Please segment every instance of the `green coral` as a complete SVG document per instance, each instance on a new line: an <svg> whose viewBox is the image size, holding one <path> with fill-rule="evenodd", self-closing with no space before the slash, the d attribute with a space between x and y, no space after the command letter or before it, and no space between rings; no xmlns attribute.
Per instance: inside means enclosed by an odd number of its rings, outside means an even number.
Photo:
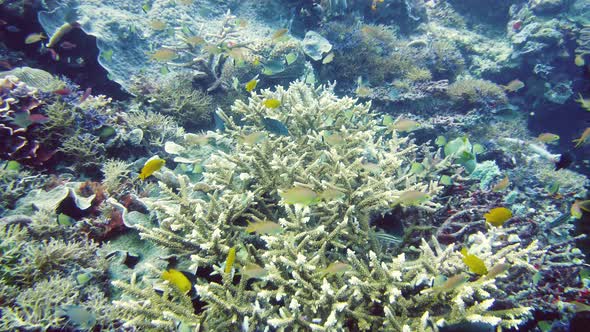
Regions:
<svg viewBox="0 0 590 332"><path fill-rule="evenodd" d="M508 100L503 88L492 82L487 80L477 79L462 79L450 84L447 90L447 93L452 100L464 102L474 105L495 106L502 104L506 104Z"/></svg>
<svg viewBox="0 0 590 332"><path fill-rule="evenodd" d="M170 117L183 126L195 126L202 125L210 121L213 108L212 97L205 92L193 87L192 78L188 73L177 73L164 76L158 79L149 90L149 94L141 91L135 91L137 95L138 100L151 109Z"/></svg>
<svg viewBox="0 0 590 332"><path fill-rule="evenodd" d="M78 232L64 230L65 226L61 226L56 223L56 215L47 211L42 211L31 218L27 227L4 222L0 227L0 307L2 313L0 320L0 330L44 330L52 328L74 327L69 324L63 314L64 307L68 305L82 306L91 311L98 325L107 328L112 327L116 318L116 309L110 306L100 282L96 282L91 285L83 283L76 276L82 274L97 281L103 279L107 265L106 260L96 255L99 244L83 239L76 239ZM51 219L53 223L53 231L45 232L48 226L40 227ZM56 228L62 228L63 232L56 232Z"/></svg>

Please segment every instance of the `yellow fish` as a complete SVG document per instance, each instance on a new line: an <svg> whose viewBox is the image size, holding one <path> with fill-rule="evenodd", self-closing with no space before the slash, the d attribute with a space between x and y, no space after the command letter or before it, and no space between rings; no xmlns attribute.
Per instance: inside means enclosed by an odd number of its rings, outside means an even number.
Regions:
<svg viewBox="0 0 590 332"><path fill-rule="evenodd" d="M188 293L192 288L192 284L190 280L181 272L174 269L170 269L162 272L161 278L168 281L173 285L179 289L183 293Z"/></svg>
<svg viewBox="0 0 590 332"><path fill-rule="evenodd" d="M28 35L25 39L25 44L31 44L36 43L42 40L47 38L42 32L40 33L33 33Z"/></svg>
<svg viewBox="0 0 590 332"><path fill-rule="evenodd" d="M264 101L263 104L265 107L270 108L272 109L277 108L281 105L281 102L279 100L275 99L268 99Z"/></svg>
<svg viewBox="0 0 590 332"><path fill-rule="evenodd" d="M502 191L506 189L510 183L509 178L506 176L491 188L493 192L498 192Z"/></svg>
<svg viewBox="0 0 590 332"><path fill-rule="evenodd" d="M490 210L488 213L484 214L484 218L485 218L487 222L496 227L500 227L501 226L508 220L512 217L512 212L508 209L504 207L498 207Z"/></svg>
<svg viewBox="0 0 590 332"><path fill-rule="evenodd" d="M323 274L330 274L343 273L351 269L350 265L339 261L335 261L330 264L324 269L321 271L323 276Z"/></svg>
<svg viewBox="0 0 590 332"><path fill-rule="evenodd" d="M409 190L402 193L398 199L398 202L403 204L406 205L418 205L423 202L429 199L429 195L426 193L418 191L413 190Z"/></svg>
<svg viewBox="0 0 590 332"><path fill-rule="evenodd" d="M246 228L246 232L249 233L253 233L255 232L259 234L278 234L282 232L283 228L278 224L274 222L270 221L257 221L259 222L249 223L248 222L248 226Z"/></svg>
<svg viewBox="0 0 590 332"><path fill-rule="evenodd" d="M227 274L231 272L235 261L236 255L236 249L235 247L231 247L229 250L227 258L225 263L225 267L224 272Z"/></svg>
<svg viewBox="0 0 590 332"><path fill-rule="evenodd" d="M245 84L245 88L247 92L251 92L256 88L258 81L257 79L253 79L251 80Z"/></svg>
<svg viewBox="0 0 590 332"><path fill-rule="evenodd" d="M332 52L331 52L327 55L326 55L322 61L322 64L327 64L333 61L334 57L334 53Z"/></svg>
<svg viewBox="0 0 590 332"><path fill-rule="evenodd" d="M586 111L590 111L590 98L583 98L583 97L579 92L579 99L574 100L579 103L580 103L581 107L585 109Z"/></svg>
<svg viewBox="0 0 590 332"><path fill-rule="evenodd" d="M560 136L552 133L542 133L537 137L537 141L545 143L554 143L560 139Z"/></svg>
<svg viewBox="0 0 590 332"><path fill-rule="evenodd" d="M288 30L289 29L284 28L282 29L280 29L274 32L271 38L272 40L276 40L279 39L287 34Z"/></svg>
<svg viewBox="0 0 590 332"><path fill-rule="evenodd" d="M392 128L400 132L410 132L416 130L420 127L420 123L416 121L410 119L406 119L402 118L395 122L392 126Z"/></svg>
<svg viewBox="0 0 590 332"><path fill-rule="evenodd" d="M149 21L149 26L155 31L160 31L165 30L167 26L166 22L159 20L155 19L157 20L153 20Z"/></svg>
<svg viewBox="0 0 590 332"><path fill-rule="evenodd" d="M177 53L173 50L168 48L161 48L157 50L150 56L150 60L152 60L160 62L165 62L170 61L176 58L177 57Z"/></svg>
<svg viewBox="0 0 590 332"><path fill-rule="evenodd" d="M583 200L585 201L576 200L572 205L570 209L571 215L572 217L576 219L580 219L581 218L583 213L582 210L587 211L585 212L590 212L590 200Z"/></svg>
<svg viewBox="0 0 590 332"><path fill-rule="evenodd" d="M262 141L266 138L266 134L263 132L254 132L247 135L242 136L239 140L240 142L245 144L252 145L256 144Z"/></svg>
<svg viewBox="0 0 590 332"><path fill-rule="evenodd" d="M585 62L583 54L577 54L575 57L574 62L576 66L581 67L585 65Z"/></svg>
<svg viewBox="0 0 590 332"><path fill-rule="evenodd" d="M479 275L484 275L488 273L488 271L485 265L484 261L475 255L471 254L468 253L466 248L464 246L461 251L461 253L463 256L462 261L469 267L470 271Z"/></svg>
<svg viewBox="0 0 590 332"><path fill-rule="evenodd" d="M341 135L337 133L334 133L330 134L326 132L324 132L322 137L324 141L330 145L335 145L333 146L340 145L346 143L345 138Z"/></svg>
<svg viewBox="0 0 590 332"><path fill-rule="evenodd" d="M192 47L194 47L205 43L205 39L199 36L192 36L187 38L185 40L186 44L187 43Z"/></svg>
<svg viewBox="0 0 590 332"><path fill-rule="evenodd" d="M161 167L165 165L165 160L159 158L155 158L150 160L146 162L141 171L139 175L140 180L144 180L150 176L155 172L161 169Z"/></svg>
<svg viewBox="0 0 590 332"><path fill-rule="evenodd" d="M469 277L464 273L460 273L460 274L447 278L440 286L433 287L433 292L434 290L436 295L442 292L449 292L456 289L468 281Z"/></svg>
<svg viewBox="0 0 590 332"><path fill-rule="evenodd" d="M515 80L510 81L507 85L503 86L504 89L510 92L516 92L525 86L524 82L520 81L519 79L515 79Z"/></svg>
<svg viewBox="0 0 590 332"><path fill-rule="evenodd" d="M306 187L299 186L295 186L287 190L279 190L279 194L282 198L286 204L295 204L310 205L316 203L318 200L318 194L314 191Z"/></svg>
<svg viewBox="0 0 590 332"><path fill-rule="evenodd" d="M486 279L492 279L505 272L511 267L511 265L507 263L501 263L493 266L488 272L486 276Z"/></svg>
<svg viewBox="0 0 590 332"><path fill-rule="evenodd" d="M576 148L582 144L585 143L588 138L589 136L590 138L590 127L587 127L582 134L580 138L572 140L577 144L575 146Z"/></svg>
<svg viewBox="0 0 590 332"><path fill-rule="evenodd" d="M247 277L250 278L263 278L267 276L269 272L262 267L254 263L248 263L242 268L241 273Z"/></svg>

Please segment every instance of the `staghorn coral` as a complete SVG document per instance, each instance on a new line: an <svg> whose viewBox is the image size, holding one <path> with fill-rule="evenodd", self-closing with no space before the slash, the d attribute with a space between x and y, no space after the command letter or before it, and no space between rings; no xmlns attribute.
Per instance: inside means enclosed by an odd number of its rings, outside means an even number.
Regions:
<svg viewBox="0 0 590 332"><path fill-rule="evenodd" d="M92 312L98 326L106 328L112 327L117 316L116 309L108 304L102 283L107 265L105 258L97 256L98 244L81 238L75 227L56 224L56 215L48 211L41 211L29 219L20 217L11 223L8 218L0 223L0 279L2 286L0 290L0 309L2 313L0 320L0 330L44 330L52 328L74 328L63 314L63 309L69 305L81 306ZM96 281L91 285L87 282L91 279Z"/></svg>
<svg viewBox="0 0 590 332"><path fill-rule="evenodd" d="M178 123L184 126L189 126L202 125L210 121L212 109L212 97L200 90L193 87L192 78L188 73L172 73L162 77L148 87L145 80L138 81L132 90L142 104L162 114L170 116Z"/></svg>
<svg viewBox="0 0 590 332"><path fill-rule="evenodd" d="M356 104L353 98L337 98L326 86L315 89L296 81L288 89L266 90L251 95L248 103L237 101L232 108L232 114L240 119L240 123L222 111L218 114L225 120L226 132L211 134L211 140L229 142L229 149L215 153L205 162L204 182L192 184L186 176L178 176L178 188L172 189L159 182L164 195L145 200L158 217L159 226L134 225L142 237L168 249L178 257L180 265L191 264L191 271L214 271L212 275L201 274L196 281L197 303L192 303L188 295L177 294L168 284L148 277L128 283L120 281L113 282L127 295L116 303L125 313L126 326L152 330L171 330L178 324L191 328L256 330L268 327L280 330L302 329L335 330L347 328L362 330L415 330L436 331L437 327L463 321L482 322L509 327L518 325L531 309L512 304L501 310L491 310L496 289L493 277L474 280L450 289L431 288L432 279L440 274L450 277L468 270L454 245L444 248L433 238L429 244L423 240L418 257L392 256L382 250L370 221L372 215L386 211L401 204L414 204L402 199L404 193L414 190L436 194L440 188L433 181L449 164L448 160L429 155L426 170L418 177L409 170L420 148L394 131L390 139L383 136L376 117L370 113L368 105ZM539 256L535 242L525 248L495 240L494 246L470 245L469 250L482 257L488 267L506 261L516 269L531 269L530 262ZM319 193L321 200L308 204L287 204L280 194L293 186L304 187ZM277 222L282 230L277 234L248 234L244 232L245 223L264 220ZM255 263L265 268L267 276L259 280L248 279L242 270L247 263ZM239 277L222 265L231 247L237 248L235 268ZM268 127L269 119L280 122L288 132L279 134ZM263 101L270 98L281 100L281 106L275 110L264 107ZM344 263L348 271L332 272L328 266L334 262ZM263 138L254 142L244 137L259 132ZM420 207L427 210L437 206L426 200ZM340 192L337 197L326 195L331 189ZM152 287L163 290L163 295L153 291ZM502 239L491 231L488 237ZM195 312L193 304L202 309Z"/></svg>

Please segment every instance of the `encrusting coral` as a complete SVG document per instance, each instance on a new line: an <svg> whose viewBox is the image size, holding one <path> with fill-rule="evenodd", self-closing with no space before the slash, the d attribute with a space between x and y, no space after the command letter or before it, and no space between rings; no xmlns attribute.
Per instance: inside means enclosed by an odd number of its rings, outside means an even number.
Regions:
<svg viewBox="0 0 590 332"><path fill-rule="evenodd" d="M531 309L513 304L500 310L492 310L496 278L508 269L477 278L468 278L460 251L452 245L444 248L433 238L430 243L423 241L417 257L391 256L382 248L370 223L371 217L399 205L414 206L429 210L437 205L428 199L441 189L434 180L439 172L449 167L450 161L423 149L425 170L419 178L409 169L421 149L409 139L379 126L377 117L369 111L369 104L358 104L351 98L337 98L329 87L313 88L297 81L287 89L280 87L251 94L248 103L237 101L232 108L232 117L219 109L218 113L225 123L225 131L207 134L209 139L226 146L204 162L204 182L190 183L185 175L177 176L179 187L173 189L160 182L163 195L144 200L158 217L159 226L134 225L142 237L171 250L178 258L178 265L197 272L195 298L191 302L191 292L182 295L172 282L145 277L128 283L119 280L112 283L124 291L124 296L116 303L125 313L126 325L151 330L173 330L176 326L252 330L270 326L279 330L313 329L317 330L370 329L437 331L439 326L461 322L482 322L509 327L518 325ZM517 270L533 268L527 261L539 256L534 243L525 248L503 242L493 232L494 246L471 244L468 251L480 257L491 272L497 264ZM432 287L432 279L448 276L447 282ZM267 107L267 100L279 100L279 107Z"/></svg>

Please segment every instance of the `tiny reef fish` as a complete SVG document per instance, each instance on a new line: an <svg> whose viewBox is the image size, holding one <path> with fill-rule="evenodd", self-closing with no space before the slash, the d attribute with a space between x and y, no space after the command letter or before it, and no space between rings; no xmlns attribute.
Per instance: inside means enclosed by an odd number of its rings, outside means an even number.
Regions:
<svg viewBox="0 0 590 332"><path fill-rule="evenodd" d="M572 205L570 209L571 216L576 219L580 219L582 217L583 211L590 212L590 200L586 200L582 201L580 200L576 200Z"/></svg>
<svg viewBox="0 0 590 332"><path fill-rule="evenodd" d="M289 29L283 28L274 32L272 36L271 37L272 40L276 40L279 39L287 34L288 30Z"/></svg>
<svg viewBox="0 0 590 332"><path fill-rule="evenodd" d="M580 103L581 107L585 109L586 111L590 111L590 98L584 98L579 92L579 98L575 100L576 102Z"/></svg>
<svg viewBox="0 0 590 332"><path fill-rule="evenodd" d="M263 104L265 107L273 109L278 108L281 104L281 102L277 99L266 99L263 103Z"/></svg>
<svg viewBox="0 0 590 332"><path fill-rule="evenodd" d="M493 192L498 192L502 191L506 189L510 183L508 176L506 176L491 188Z"/></svg>
<svg viewBox="0 0 590 332"><path fill-rule="evenodd" d="M235 261L236 255L236 249L235 247L231 247L228 252L228 255L226 259L224 271L227 274L231 272Z"/></svg>
<svg viewBox="0 0 590 332"><path fill-rule="evenodd" d="M174 269L170 269L162 272L161 277L164 280L166 280L176 287L183 293L189 292L192 288L192 284L190 280L185 276L185 274L180 271Z"/></svg>
<svg viewBox="0 0 590 332"><path fill-rule="evenodd" d="M343 273L351 269L350 265L339 261L335 261L330 264L324 269L321 272L322 275L328 274L332 274Z"/></svg>
<svg viewBox="0 0 590 332"><path fill-rule="evenodd" d="M547 143L553 143L557 142L560 138L560 136L552 133L541 133L537 138L536 140L540 142Z"/></svg>
<svg viewBox="0 0 590 332"><path fill-rule="evenodd" d="M256 87L258 82L259 81L255 78L245 84L245 90L248 92L252 92Z"/></svg>
<svg viewBox="0 0 590 332"><path fill-rule="evenodd" d="M484 214L484 217L488 223L496 227L500 227L501 226L512 217L512 212L508 209L504 207L497 207L492 209L488 212L489 213Z"/></svg>
<svg viewBox="0 0 590 332"><path fill-rule="evenodd" d="M150 160L146 162L141 171L139 175L140 180L144 180L150 176L155 172L159 170L164 166L165 162L165 160L159 158L155 158Z"/></svg>
<svg viewBox="0 0 590 332"><path fill-rule="evenodd" d="M248 263L241 269L241 273L247 277L248 278L263 278L267 276L269 272L259 265L254 263Z"/></svg>
<svg viewBox="0 0 590 332"><path fill-rule="evenodd" d="M524 82L523 82L518 79L514 79L507 84L503 86L502 87L507 91L512 92L516 92L521 89L525 87L525 86Z"/></svg>
<svg viewBox="0 0 590 332"><path fill-rule="evenodd" d="M310 205L316 203L318 200L318 194L314 191L306 187L300 186L295 186L291 188L286 190L279 190L279 194L282 198L286 204L293 204Z"/></svg>
<svg viewBox="0 0 590 332"><path fill-rule="evenodd" d="M479 275L484 275L488 273L488 271L485 265L484 261L475 255L471 254L469 254L467 250L464 246L461 251L462 256L463 255L462 259L466 266L468 266L471 272L475 273Z"/></svg>
<svg viewBox="0 0 590 332"><path fill-rule="evenodd" d="M245 232L249 233L268 234L280 234L283 230L282 226L274 222L265 220L266 221L249 222Z"/></svg>
<svg viewBox="0 0 590 332"><path fill-rule="evenodd" d="M42 40L47 38L42 32L40 33L33 33L28 35L25 39L25 44L31 44L36 43Z"/></svg>
<svg viewBox="0 0 590 332"><path fill-rule="evenodd" d="M420 127L420 123L414 120L402 118L395 122L392 126L392 128L400 132L410 132L416 130Z"/></svg>
<svg viewBox="0 0 590 332"><path fill-rule="evenodd" d="M580 137L580 138L572 140L577 144L575 146L576 148L580 146L581 144L585 143L588 138L589 136L590 138L590 127L587 127L584 131Z"/></svg>

